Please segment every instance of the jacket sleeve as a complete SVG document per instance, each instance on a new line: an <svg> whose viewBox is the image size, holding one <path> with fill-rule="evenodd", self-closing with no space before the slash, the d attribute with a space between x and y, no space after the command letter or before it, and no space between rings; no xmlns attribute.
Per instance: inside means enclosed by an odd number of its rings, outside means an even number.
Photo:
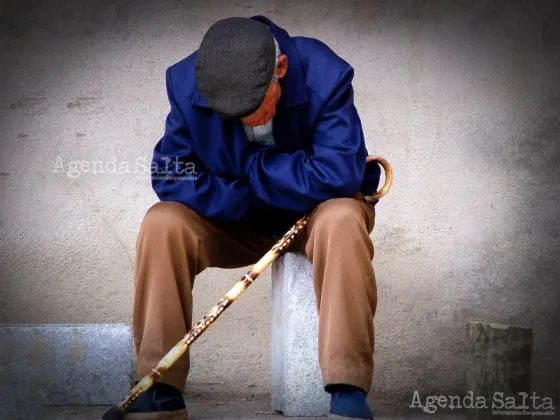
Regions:
<svg viewBox="0 0 560 420"><path fill-rule="evenodd" d="M321 110L312 139L310 152L299 150L293 153L282 152L276 146L266 146L250 151L245 162L244 173L258 198L268 204L287 210L306 212L327 199L353 196L359 192L364 177L367 152L363 143L363 134L360 120L353 101L353 68L349 67L341 76L338 83Z"/></svg>
<svg viewBox="0 0 560 420"><path fill-rule="evenodd" d="M174 95L169 67L166 72L166 85L168 98L170 105L170 110L166 118L164 134L154 148L151 168L152 176L152 186L156 194L161 201L176 201L184 204L193 210L209 218L217 218L227 220L240 220L246 215L251 206L253 198L251 190L248 184L239 180L230 180L216 175L207 170L193 152L192 141L186 121L179 108Z"/></svg>

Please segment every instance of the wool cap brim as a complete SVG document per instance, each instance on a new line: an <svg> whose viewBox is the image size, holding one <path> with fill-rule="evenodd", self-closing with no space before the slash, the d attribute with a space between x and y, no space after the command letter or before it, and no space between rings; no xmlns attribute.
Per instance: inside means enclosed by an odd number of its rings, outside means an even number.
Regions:
<svg viewBox="0 0 560 420"><path fill-rule="evenodd" d="M263 101L273 76L276 63L276 49L273 35L267 25L249 18L237 17L232 17L217 21L208 30L202 40L196 59L196 77L197 87L202 97L213 110L225 118L242 118L254 112Z"/></svg>

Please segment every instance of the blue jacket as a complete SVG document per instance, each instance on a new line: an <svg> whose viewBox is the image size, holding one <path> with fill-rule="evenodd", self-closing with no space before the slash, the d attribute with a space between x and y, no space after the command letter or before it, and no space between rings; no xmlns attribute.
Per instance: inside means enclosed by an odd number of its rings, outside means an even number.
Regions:
<svg viewBox="0 0 560 420"><path fill-rule="evenodd" d="M292 37L284 30L263 16L252 17L269 25L279 44L281 52L289 57L287 73L280 81L282 93L273 122L273 135L276 145L256 147L248 143L241 121L224 120L214 113L200 95L195 82L195 60L197 51L166 69L166 84L170 110L166 118L163 136L154 148L152 168L171 171L165 176L153 176L152 186L160 200L180 202L199 213L219 223L235 221L246 222L262 233L273 236L281 236L300 217L325 200L340 197L353 197L358 191L369 195L377 190L381 171L377 164L365 165L367 153L360 118L355 107L352 84L354 69L321 41L311 38L298 36Z"/></svg>

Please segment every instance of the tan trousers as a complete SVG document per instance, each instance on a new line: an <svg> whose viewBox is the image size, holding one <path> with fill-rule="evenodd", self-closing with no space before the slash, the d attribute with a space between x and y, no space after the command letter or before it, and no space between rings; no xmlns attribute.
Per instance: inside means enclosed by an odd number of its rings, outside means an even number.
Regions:
<svg viewBox="0 0 560 420"><path fill-rule="evenodd" d="M133 313L133 330L137 362L137 381L149 373L161 359L192 328L193 288L195 276L208 267L234 268L252 265L264 255L276 241L252 232L249 227L240 225L223 227L215 224L181 204L173 202L159 202L149 209L141 225L137 243L137 254L135 270L135 293ZM373 374L374 330L373 321L377 303L376 281L372 264L374 250L370 235L374 225L374 210L364 202L349 198L328 200L317 207L311 218L306 231L291 249L303 251L313 264L314 285L319 317L319 362L325 386L332 384L351 384L369 393ZM190 366L190 356L188 352L159 380L183 390Z"/></svg>

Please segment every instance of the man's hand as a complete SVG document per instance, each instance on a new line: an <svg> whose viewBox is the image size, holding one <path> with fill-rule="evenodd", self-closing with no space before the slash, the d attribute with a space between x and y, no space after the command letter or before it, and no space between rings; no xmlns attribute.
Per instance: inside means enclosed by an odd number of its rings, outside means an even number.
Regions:
<svg viewBox="0 0 560 420"><path fill-rule="evenodd" d="M353 198L359 201L365 201L365 199L362 193L360 192L358 192Z"/></svg>

